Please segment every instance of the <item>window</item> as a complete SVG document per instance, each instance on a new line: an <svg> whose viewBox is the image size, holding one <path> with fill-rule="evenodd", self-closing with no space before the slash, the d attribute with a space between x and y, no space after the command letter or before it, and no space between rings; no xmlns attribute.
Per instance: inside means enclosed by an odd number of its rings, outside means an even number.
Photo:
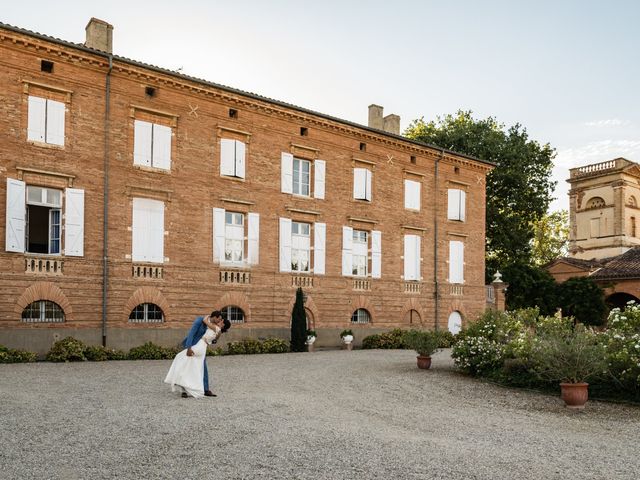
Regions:
<svg viewBox="0 0 640 480"><path fill-rule="evenodd" d="M230 262L242 262L244 258L244 215L240 213L225 212L225 261Z"/></svg>
<svg viewBox="0 0 640 480"><path fill-rule="evenodd" d="M343 226L342 272L343 276L370 276L373 278L381 278L381 232L374 230L369 232L362 230L355 230L351 227Z"/></svg>
<svg viewBox="0 0 640 480"><path fill-rule="evenodd" d="M247 214L229 211L215 207L213 211L214 229L213 233L214 241L214 263L227 263L237 265L254 265L259 263L259 214L251 212Z"/></svg>
<svg viewBox="0 0 640 480"><path fill-rule="evenodd" d="M146 86L145 89L145 95L150 98L155 97L156 93L156 89L154 87Z"/></svg>
<svg viewBox="0 0 640 480"><path fill-rule="evenodd" d="M60 306L52 301L44 300L39 300L28 305L22 312L22 322L46 322L59 323L64 322L65 318L64 312Z"/></svg>
<svg viewBox="0 0 640 480"><path fill-rule="evenodd" d="M316 223L312 224L308 223L293 221L286 218L280 218L280 272L294 272L309 273L313 270L315 274L325 274L325 248L326 224L322 223ZM313 250L313 258L310 256Z"/></svg>
<svg viewBox="0 0 640 480"><path fill-rule="evenodd" d="M160 201L143 198L133 198L133 205L132 228L132 261L137 262L164 263L164 203Z"/></svg>
<svg viewBox="0 0 640 480"><path fill-rule="evenodd" d="M49 254L59 255L63 253L62 244L64 230L64 254L68 256L83 256L84 218L84 191L80 189L69 189L61 190L29 185L19 180L8 178L7 185L6 250L10 252ZM63 199L65 204L64 217L62 213Z"/></svg>
<svg viewBox="0 0 640 480"><path fill-rule="evenodd" d="M45 60L41 60L41 71L47 73L53 73L54 63L50 61Z"/></svg>
<svg viewBox="0 0 640 480"><path fill-rule="evenodd" d="M636 237L636 222L635 217L630 217L630 236L632 237Z"/></svg>
<svg viewBox="0 0 640 480"><path fill-rule="evenodd" d="M325 193L325 161L316 159L312 161L296 158L291 154L283 152L281 160L281 192L286 193L315 198L324 199Z"/></svg>
<svg viewBox="0 0 640 480"><path fill-rule="evenodd" d="M371 201L372 197L372 191L371 193L372 183L372 174L370 170L363 168L354 168L354 186L353 191L354 199L357 199Z"/></svg>
<svg viewBox="0 0 640 480"><path fill-rule="evenodd" d="M404 203L405 209L416 210L420 210L421 206L421 183L416 181L408 180L404 180L405 188L405 199Z"/></svg>
<svg viewBox="0 0 640 480"><path fill-rule="evenodd" d="M600 197L593 197L587 202L586 207L588 209L592 209L601 208L605 206L606 205L604 200Z"/></svg>
<svg viewBox="0 0 640 480"><path fill-rule="evenodd" d="M223 176L227 176L239 178L245 178L245 167L246 145L242 141L222 138L220 145L221 158L220 167L220 174Z"/></svg>
<svg viewBox="0 0 640 480"><path fill-rule="evenodd" d="M421 237L417 235L404 235L404 281L421 281Z"/></svg>
<svg viewBox="0 0 640 480"><path fill-rule="evenodd" d="M464 243L460 241L449 241L449 282L453 284L460 284L464 283Z"/></svg>
<svg viewBox="0 0 640 480"><path fill-rule="evenodd" d="M365 231L353 230L353 259L352 274L355 276L367 276L368 272L368 232Z"/></svg>
<svg viewBox="0 0 640 480"><path fill-rule="evenodd" d="M242 309L236 306L227 306L222 309L222 318L229 320L233 324L239 324L244 323L245 317L244 313Z"/></svg>
<svg viewBox="0 0 640 480"><path fill-rule="evenodd" d="M465 221L466 199L466 193L464 190L456 189L448 189L448 219L450 220Z"/></svg>
<svg viewBox="0 0 640 480"><path fill-rule="evenodd" d="M301 127L300 130L300 135L303 136L308 136L308 128L306 127Z"/></svg>
<svg viewBox="0 0 640 480"><path fill-rule="evenodd" d="M169 170L171 165L171 153L172 131L171 127L140 120L134 120L134 165L146 166L160 169Z"/></svg>
<svg viewBox="0 0 640 480"><path fill-rule="evenodd" d="M142 303L135 307L129 315L129 323L162 323L164 320L164 315L160 307L152 303Z"/></svg>
<svg viewBox="0 0 640 480"><path fill-rule="evenodd" d="M353 312L351 319L351 323L355 323L360 324L370 323L370 316L369 312L365 309L360 308Z"/></svg>
<svg viewBox="0 0 640 480"><path fill-rule="evenodd" d="M417 162L416 156L411 156L410 159L410 163L412 164L416 164Z"/></svg>
<svg viewBox="0 0 640 480"><path fill-rule="evenodd" d="M32 96L28 96L28 140L50 144L64 146L65 126L65 105L63 102Z"/></svg>
<svg viewBox="0 0 640 480"><path fill-rule="evenodd" d="M238 111L235 109L229 109L228 114L229 114L229 118L237 119L238 117Z"/></svg>
<svg viewBox="0 0 640 480"><path fill-rule="evenodd" d="M305 196L310 196L310 162L305 160L294 158L293 161L293 176L292 193L295 194Z"/></svg>
<svg viewBox="0 0 640 480"><path fill-rule="evenodd" d="M590 219L590 238L596 238L600 237L600 218L598 217L599 218L594 218Z"/></svg>
<svg viewBox="0 0 640 480"><path fill-rule="evenodd" d="M448 321L448 331L455 335L459 333L462 327L462 317L459 311L453 311L450 315Z"/></svg>
<svg viewBox="0 0 640 480"><path fill-rule="evenodd" d="M291 270L299 272L310 272L310 224L306 223L292 222L291 253Z"/></svg>

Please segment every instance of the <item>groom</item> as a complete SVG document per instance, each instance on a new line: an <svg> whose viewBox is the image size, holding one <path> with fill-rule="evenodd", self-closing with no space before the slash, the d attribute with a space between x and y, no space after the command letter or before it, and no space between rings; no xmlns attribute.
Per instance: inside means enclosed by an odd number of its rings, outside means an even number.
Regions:
<svg viewBox="0 0 640 480"><path fill-rule="evenodd" d="M195 319L187 337L182 341L183 347L187 348L187 356L194 356L191 347L198 343L206 331L207 327L203 320L206 317L200 316ZM206 354L204 360L204 372L203 377L204 391L204 395L210 397L216 397L216 394L212 393L209 387L208 370L206 360ZM216 324L222 322L222 313L216 309L207 317ZM186 392L182 394L186 397Z"/></svg>

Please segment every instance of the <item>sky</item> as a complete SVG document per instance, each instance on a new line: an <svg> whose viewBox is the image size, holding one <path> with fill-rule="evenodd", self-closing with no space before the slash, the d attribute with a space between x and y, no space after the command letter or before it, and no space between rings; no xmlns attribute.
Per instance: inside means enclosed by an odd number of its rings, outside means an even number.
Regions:
<svg viewBox="0 0 640 480"><path fill-rule="evenodd" d="M640 28L640 1L634 0L448 0L321 0L252 0L110 1L32 0L27 4L2 0L1 22L82 44L88 19L95 16L112 24L114 54L166 68L366 125L370 103L385 106L384 114L397 113L401 118L401 132L415 119L431 120L458 110L471 110L476 118L494 117L508 127L517 123L525 127L531 139L556 148L553 177L558 183L550 210L568 209L568 169L621 157L640 162Z"/></svg>

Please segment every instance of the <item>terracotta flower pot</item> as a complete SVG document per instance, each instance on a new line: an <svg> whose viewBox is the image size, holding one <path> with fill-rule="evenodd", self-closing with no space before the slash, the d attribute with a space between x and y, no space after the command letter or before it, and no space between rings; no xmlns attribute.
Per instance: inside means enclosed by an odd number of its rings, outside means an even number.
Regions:
<svg viewBox="0 0 640 480"><path fill-rule="evenodd" d="M417 364L418 368L423 369L429 369L431 365L431 358L430 356L426 356L418 355L417 358Z"/></svg>
<svg viewBox="0 0 640 480"><path fill-rule="evenodd" d="M567 408L576 409L583 409L588 399L588 383L582 382L578 383L560 383L561 391L561 397L564 401Z"/></svg>

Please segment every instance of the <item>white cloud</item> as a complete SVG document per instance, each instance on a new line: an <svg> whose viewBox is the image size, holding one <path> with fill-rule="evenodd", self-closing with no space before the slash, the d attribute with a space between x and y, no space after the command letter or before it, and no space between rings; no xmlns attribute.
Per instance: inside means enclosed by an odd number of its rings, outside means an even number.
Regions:
<svg viewBox="0 0 640 480"><path fill-rule="evenodd" d="M597 127L618 126L628 126L631 122L627 120L622 120L616 118L612 119L609 119L593 121L585 122L584 125L587 126Z"/></svg>

